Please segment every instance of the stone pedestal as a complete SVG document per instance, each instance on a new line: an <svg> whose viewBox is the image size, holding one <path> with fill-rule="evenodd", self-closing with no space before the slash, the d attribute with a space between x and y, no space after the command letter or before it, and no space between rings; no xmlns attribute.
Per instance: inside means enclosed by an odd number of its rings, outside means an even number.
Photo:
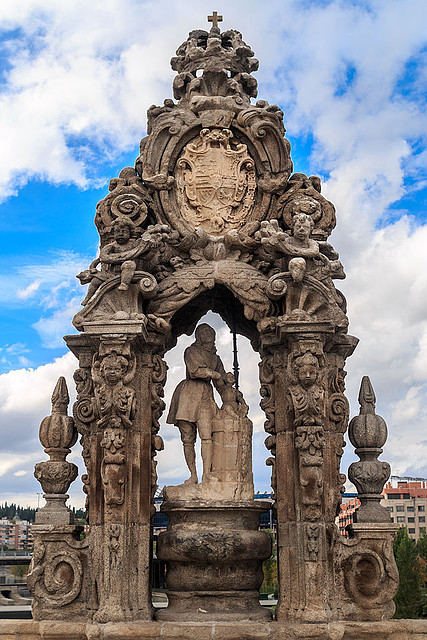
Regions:
<svg viewBox="0 0 427 640"><path fill-rule="evenodd" d="M168 562L167 584L168 588L169 606L157 613L157 620L174 621L195 621L261 620L270 619L270 613L259 605L259 589L263 581L262 562L271 555L271 541L266 533L258 530L260 514L269 508L269 503L251 501L231 502L209 501L170 501L166 499L161 508L169 517L168 531L159 534L157 554L160 559Z"/></svg>
<svg viewBox="0 0 427 640"><path fill-rule="evenodd" d="M94 623L22 620L0 620L0 636L2 640L427 640L427 620L391 620L376 622L338 622L317 624L267 621L259 622L181 622L135 622L100 624Z"/></svg>

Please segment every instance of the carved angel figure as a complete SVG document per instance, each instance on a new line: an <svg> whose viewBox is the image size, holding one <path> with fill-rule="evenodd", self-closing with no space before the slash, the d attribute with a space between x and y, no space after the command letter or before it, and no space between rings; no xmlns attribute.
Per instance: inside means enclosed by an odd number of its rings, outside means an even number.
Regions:
<svg viewBox="0 0 427 640"><path fill-rule="evenodd" d="M293 363L292 367L293 371L293 379L297 384L290 386L289 391L291 398L295 416L294 421L294 426L321 424L323 410L324 392L321 386L317 384L319 375L319 361L312 353L308 352L303 355L296 358Z"/></svg>
<svg viewBox="0 0 427 640"><path fill-rule="evenodd" d="M152 253L164 249L165 243L176 241L176 234L166 225L151 225L144 231L140 237L135 237L136 228L130 218L117 217L113 224L114 240L100 249L100 255L91 264L89 268L76 276L84 284L90 284L86 297L82 302L83 306L87 304L99 287L106 281L120 273L120 282L118 289L124 292L128 289L137 268L137 260L141 257L149 258ZM96 269L101 263L101 270Z"/></svg>
<svg viewBox="0 0 427 640"><path fill-rule="evenodd" d="M106 426L110 421L115 423L119 422L123 427L128 428L131 426L131 421L135 408L135 391L128 385L134 374L136 364L133 359L130 364L125 357L116 353L112 353L103 358L101 363L95 358L92 367L92 374L95 384L95 395L99 418L98 426Z"/></svg>
<svg viewBox="0 0 427 640"><path fill-rule="evenodd" d="M291 257L288 267L292 277L295 282L300 282L303 280L307 267L306 259L315 258L319 258L323 261L329 262L326 256L321 255L318 242L310 238L314 225L312 217L302 212L296 214L292 220L292 236L282 231L276 219L269 222L263 220L259 231L254 235L263 245L267 245L275 249L276 252L284 254Z"/></svg>

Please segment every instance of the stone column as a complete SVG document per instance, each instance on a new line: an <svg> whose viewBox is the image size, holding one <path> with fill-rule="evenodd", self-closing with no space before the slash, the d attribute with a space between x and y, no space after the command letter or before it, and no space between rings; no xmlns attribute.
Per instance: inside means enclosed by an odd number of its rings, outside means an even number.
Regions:
<svg viewBox="0 0 427 640"><path fill-rule="evenodd" d="M333 586L329 580L333 555L334 521L340 500L340 490L346 477L340 474L339 463L342 454L343 436L348 421L348 404L343 394L344 360L340 343L335 341L333 325L327 322L304 322L296 323L285 321L280 324L275 340L264 338L261 381L264 396L261 405L267 413L266 429L270 434L265 443L275 456L266 462L274 467L273 488L275 492L278 529L278 555L280 588L277 619L298 619L309 622L324 621L335 617L332 607ZM346 350L355 348L352 340L345 336ZM266 383L265 368L271 368L270 380ZM272 417L274 408L274 428Z"/></svg>
<svg viewBox="0 0 427 640"><path fill-rule="evenodd" d="M40 482L45 493L46 505L36 512L35 523L32 529L34 537L34 549L28 577L28 587L33 596L32 608L34 620L72 620L77 618L86 619L88 615L88 548L87 541L80 538L84 528L74 526L74 515L65 503L68 498L67 490L79 471L76 466L65 459L78 438L73 419L67 415L69 397L65 380L62 376L56 384L52 397L52 414L42 420L39 434L41 442L51 460L36 464L34 475Z"/></svg>
<svg viewBox="0 0 427 640"><path fill-rule="evenodd" d="M158 427L153 421L154 394L166 371L158 372L159 364L151 354L142 334L122 333L67 337L67 344L79 358L80 367L75 373L78 395L74 410L77 427L82 436L83 454L88 470L83 477L87 499L90 529L88 539L92 562L92 591L91 604L95 620L101 622L151 619L152 611L149 579L151 550L151 499L155 477L154 448L161 449L161 439L156 434Z"/></svg>

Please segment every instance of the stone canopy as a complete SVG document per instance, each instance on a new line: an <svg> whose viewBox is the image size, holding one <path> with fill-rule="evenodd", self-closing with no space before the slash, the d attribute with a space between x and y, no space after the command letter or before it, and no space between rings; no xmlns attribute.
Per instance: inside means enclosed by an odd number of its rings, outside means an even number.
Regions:
<svg viewBox="0 0 427 640"><path fill-rule="evenodd" d="M74 375L77 391L71 424L63 400L42 423L42 441L51 460L36 467L49 503L39 513L35 531L36 546L29 583L34 595L34 617L39 620L82 620L101 624L152 619L150 578L152 504L157 487L156 453L165 446L159 434L167 367L164 357L183 333L190 335L205 312L212 309L240 334L248 337L259 355L260 405L265 414L266 440L278 534L279 596L276 617L281 622L326 624L332 621L379 621L392 617L398 578L392 551L393 526L378 499L391 470L379 458L386 435L385 423L375 412L375 396L368 378L361 383L361 414L352 420L350 437L361 460L352 466L349 475L359 489L362 507L348 539L340 537L334 522L346 478L339 470L350 407L345 396L345 361L359 341L349 334L345 298L333 282L346 277L339 256L327 239L336 225L335 208L322 194L320 178L294 172L280 107L256 99L258 61L237 30L221 31L215 24L209 31L193 30L172 59L174 98L148 110L147 136L142 139L135 167L126 167L110 182L108 195L97 204L95 222L100 238L99 256L78 277L89 289L73 322L79 333L65 338L80 364ZM167 488L163 507L169 517L168 531L159 538L158 553L168 563L169 607L157 616L160 621L195 621L263 620L271 615L258 605L262 560L270 554L270 541L258 528L259 511L269 506L254 504L250 451L251 425L243 397L215 354L214 338L199 339L205 325L198 325L195 342L185 356L187 374L169 409L170 421L179 426L192 485ZM83 476L90 530L83 541L63 503L75 472L64 459L79 433L87 472ZM196 434L202 439L203 479L200 484L191 458ZM223 407L213 404L212 385L221 393ZM63 480L52 489L55 474Z"/></svg>

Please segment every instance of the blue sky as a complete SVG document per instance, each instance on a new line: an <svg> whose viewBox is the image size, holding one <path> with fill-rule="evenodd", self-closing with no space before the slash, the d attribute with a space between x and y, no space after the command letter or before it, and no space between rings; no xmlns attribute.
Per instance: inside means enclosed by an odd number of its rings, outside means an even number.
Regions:
<svg viewBox="0 0 427 640"><path fill-rule="evenodd" d="M75 361L63 346L62 336L72 331L71 318L85 294L75 276L97 253L97 235L93 222L96 202L106 194L109 180L125 166L133 165L146 124L146 108L170 97L173 75L168 62L191 28L207 28L206 17L214 8L206 1L74 0L5 0L0 9L0 227L3 238L0 265L0 498L34 504L39 486L32 476L32 465L45 457L37 441L38 424L50 408L49 398L57 377L65 374L70 383ZM324 194L336 204L338 225L331 238L347 271L347 280L339 284L349 302L350 331L362 340L348 364L347 388L354 413L361 375L370 375L377 393L379 411L388 421L390 436L383 457L392 463L394 473L427 476L427 358L426 81L427 77L426 16L424 0L309 1L275 0L263 4L253 0L232 0L216 10L224 15L223 29L237 28L260 60L259 97L282 107L296 171L322 176ZM268 471L264 466L262 416L257 404L256 358L241 340L242 359L252 364L245 383L255 429L255 473L257 489L268 488ZM166 449L160 456L160 484L180 482L185 472L175 431L165 426ZM180 351L171 352L167 398L182 374ZM230 335L218 324L220 348L225 360L230 356ZM82 504L81 484L76 480L71 491L73 504ZM352 458L349 446L343 464L344 472Z"/></svg>

